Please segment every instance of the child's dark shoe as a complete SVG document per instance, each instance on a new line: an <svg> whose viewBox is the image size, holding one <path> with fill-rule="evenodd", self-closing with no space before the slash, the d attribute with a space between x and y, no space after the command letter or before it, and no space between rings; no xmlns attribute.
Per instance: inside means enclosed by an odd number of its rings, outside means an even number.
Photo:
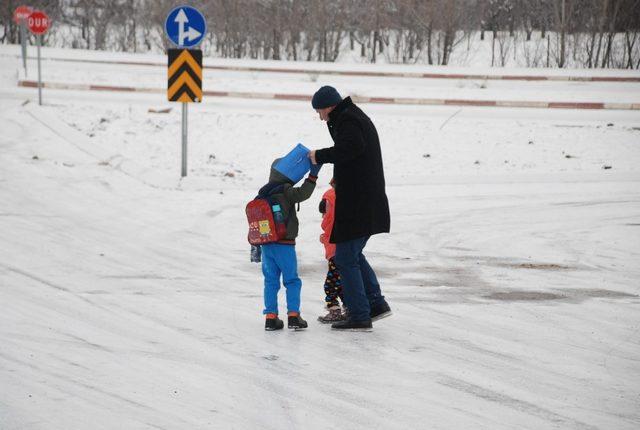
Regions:
<svg viewBox="0 0 640 430"><path fill-rule="evenodd" d="M308 326L307 322L303 319L302 318L299 313L296 313L292 312L288 314L288 328L298 330L307 328Z"/></svg>
<svg viewBox="0 0 640 430"><path fill-rule="evenodd" d="M265 326L265 330L268 331L272 331L279 330L283 329L284 325L284 324L282 320L278 318L277 314L268 314L266 315Z"/></svg>
<svg viewBox="0 0 640 430"><path fill-rule="evenodd" d="M336 308L330 309L329 308L329 312L324 316L320 316L318 317L318 321L324 324L334 323L335 322L342 321L346 318L339 307Z"/></svg>

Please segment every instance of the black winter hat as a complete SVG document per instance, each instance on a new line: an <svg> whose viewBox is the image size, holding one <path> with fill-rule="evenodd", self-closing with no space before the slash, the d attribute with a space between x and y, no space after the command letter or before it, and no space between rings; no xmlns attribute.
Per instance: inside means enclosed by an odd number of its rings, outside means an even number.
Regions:
<svg viewBox="0 0 640 430"><path fill-rule="evenodd" d="M323 109L331 106L335 106L342 101L342 98L338 92L334 87L328 86L323 86L313 95L312 102L312 107L315 109Z"/></svg>

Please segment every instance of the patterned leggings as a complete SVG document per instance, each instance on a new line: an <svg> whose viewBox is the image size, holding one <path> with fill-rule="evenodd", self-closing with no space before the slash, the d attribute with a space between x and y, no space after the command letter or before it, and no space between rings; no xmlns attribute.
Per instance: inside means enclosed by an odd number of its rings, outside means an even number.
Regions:
<svg viewBox="0 0 640 430"><path fill-rule="evenodd" d="M324 286L325 296L326 294L325 300L327 308L329 309L333 307L339 307L340 305L338 298L343 302L342 286L339 272L335 264L334 258L330 258L328 261L328 270Z"/></svg>

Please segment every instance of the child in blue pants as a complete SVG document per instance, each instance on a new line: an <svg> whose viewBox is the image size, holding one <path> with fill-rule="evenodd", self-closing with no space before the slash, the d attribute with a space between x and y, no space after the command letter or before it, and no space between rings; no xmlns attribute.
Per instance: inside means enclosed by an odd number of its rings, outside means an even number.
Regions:
<svg viewBox="0 0 640 430"><path fill-rule="evenodd" d="M295 240L298 234L298 220L296 214L295 205L308 199L314 191L318 174L320 169L320 165L313 165L309 175L300 187L294 187L292 181L274 168L279 159L276 159L272 165L268 184L261 188L258 196L268 196L278 201L286 223L286 237L278 242L262 245L262 270L264 277L264 300L265 330L269 331L282 329L284 325L283 321L278 318L278 302L277 297L280 286L280 278L286 289L286 294L288 322L288 329L302 329L307 327L307 323L300 315L300 296L302 283L297 272L297 260L295 248Z"/></svg>
<svg viewBox="0 0 640 430"><path fill-rule="evenodd" d="M286 294L287 310L289 315L300 312L300 296L302 283L297 272L297 259L294 245L276 243L270 244L262 245L262 270L264 277L264 298L265 308L263 312L266 315L278 315L278 307L277 294L280 288L280 277L286 289Z"/></svg>

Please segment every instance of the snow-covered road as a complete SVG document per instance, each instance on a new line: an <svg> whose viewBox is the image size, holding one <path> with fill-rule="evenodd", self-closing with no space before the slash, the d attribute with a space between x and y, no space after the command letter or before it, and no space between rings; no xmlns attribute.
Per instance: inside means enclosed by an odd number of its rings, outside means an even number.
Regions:
<svg viewBox="0 0 640 430"><path fill-rule="evenodd" d="M307 74L205 69L203 75L203 87L204 91L303 94L311 95L320 85L329 84L341 89L344 94L372 97L481 100L556 102L595 102L640 104L640 82L527 81L515 80L455 79L433 79L398 77L350 76L323 74L322 70L330 71L339 68L352 72L368 71L363 65L342 65L317 63L211 59L205 58L205 64L227 67L244 67L259 66L284 70L294 67L316 69ZM45 82L55 84L84 84L121 86L145 89L165 89L167 77L166 66L110 64L106 61L151 61L162 64L167 60L162 56L138 56L92 51L48 49L43 50L43 78ZM495 75L497 70L503 73L538 75L542 73L560 78L592 76L639 79L640 75L637 71L623 70L594 71L537 69L509 71L509 69L455 69L402 65L387 65L368 70L404 73L426 72L437 73L461 73L483 75ZM18 63L16 47L0 46L0 61ZM27 75L18 67L18 73L21 79L36 80L37 61L30 56ZM74 58L92 61L105 61L101 63L71 62ZM56 61L55 58L62 58L70 61Z"/></svg>
<svg viewBox="0 0 640 430"><path fill-rule="evenodd" d="M243 206L265 179L270 160L300 140L312 148L329 144L327 131L304 103L212 99L191 109L190 177L179 181L179 117L177 110L165 115L146 112L149 107L165 107L161 96L49 91L42 109L33 103L34 92L4 84L0 89L0 429L291 429L304 428L552 429L634 429L640 426L640 228L640 114L636 112L590 112L366 106L381 132L392 212L393 234L373 238L367 252L395 315L377 323L371 333L337 333L313 321L322 311L324 265L319 235L318 191L301 210L302 230L298 248L303 288L303 313L312 324L308 331L266 333L262 330L260 270L249 262ZM331 176L327 167L321 173L321 192Z"/></svg>

